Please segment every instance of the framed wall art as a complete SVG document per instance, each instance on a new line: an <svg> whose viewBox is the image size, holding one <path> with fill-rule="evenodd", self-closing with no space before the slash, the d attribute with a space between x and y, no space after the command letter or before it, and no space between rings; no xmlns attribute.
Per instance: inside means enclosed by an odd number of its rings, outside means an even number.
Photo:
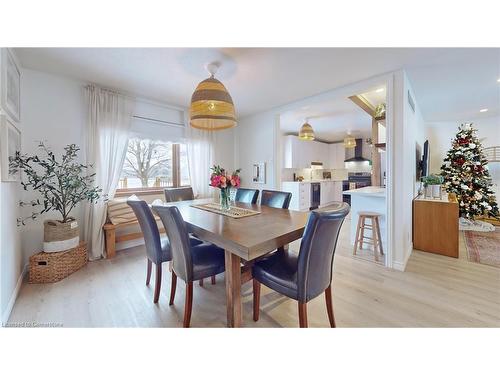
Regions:
<svg viewBox="0 0 500 375"><path fill-rule="evenodd" d="M9 165L11 158L15 157L17 151L21 152L21 133L17 127L8 119L6 115L0 115L0 155L1 159L0 163L1 173L1 180L4 182L13 182L20 181L20 172L12 173L9 167Z"/></svg>
<svg viewBox="0 0 500 375"><path fill-rule="evenodd" d="M14 121L19 122L20 120L20 71L13 55L8 48L0 48L1 58L1 97L0 106Z"/></svg>

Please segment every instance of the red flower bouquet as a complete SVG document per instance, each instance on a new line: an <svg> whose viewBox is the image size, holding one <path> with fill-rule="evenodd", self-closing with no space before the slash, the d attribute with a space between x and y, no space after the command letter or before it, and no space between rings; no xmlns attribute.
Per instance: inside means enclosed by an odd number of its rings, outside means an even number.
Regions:
<svg viewBox="0 0 500 375"><path fill-rule="evenodd" d="M211 169L212 172L210 178L210 186L221 189L220 196L220 202L222 209L229 209L229 188L238 188L240 185L240 178L239 174L242 169L238 169L231 174L227 173L224 168L223 168L218 165L214 165Z"/></svg>

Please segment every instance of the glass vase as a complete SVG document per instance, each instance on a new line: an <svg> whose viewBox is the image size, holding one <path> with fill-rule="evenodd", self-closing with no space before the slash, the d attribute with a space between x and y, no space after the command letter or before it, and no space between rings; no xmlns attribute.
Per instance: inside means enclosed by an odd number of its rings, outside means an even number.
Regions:
<svg viewBox="0 0 500 375"><path fill-rule="evenodd" d="M222 210L229 210L230 208L230 192L228 188L224 188L220 189L220 205Z"/></svg>

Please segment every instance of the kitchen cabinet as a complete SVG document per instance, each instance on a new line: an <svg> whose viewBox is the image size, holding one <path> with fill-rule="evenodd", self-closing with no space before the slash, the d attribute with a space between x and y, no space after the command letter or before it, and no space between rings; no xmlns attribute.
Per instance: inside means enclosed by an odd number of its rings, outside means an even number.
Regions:
<svg viewBox="0 0 500 375"><path fill-rule="evenodd" d="M334 202L342 202L342 181L322 181L321 184L321 194L320 205L321 207L326 206Z"/></svg>
<svg viewBox="0 0 500 375"><path fill-rule="evenodd" d="M292 197L290 202L289 209L293 210L306 211L311 207L311 183L307 182L288 182L282 182L281 190L292 193Z"/></svg>
<svg viewBox="0 0 500 375"><path fill-rule="evenodd" d="M345 154L345 148L343 143L334 143L328 145L329 150L329 168L332 169L343 169L345 168L344 161L346 157Z"/></svg>
<svg viewBox="0 0 500 375"><path fill-rule="evenodd" d="M304 141L293 135L283 136L283 168L310 168L312 160L322 162L325 166L329 164L329 145L325 143L314 141Z"/></svg>

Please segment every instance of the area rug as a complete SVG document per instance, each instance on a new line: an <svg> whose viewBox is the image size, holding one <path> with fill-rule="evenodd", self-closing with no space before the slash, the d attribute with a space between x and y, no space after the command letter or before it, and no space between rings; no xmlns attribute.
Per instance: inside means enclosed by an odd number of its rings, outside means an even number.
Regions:
<svg viewBox="0 0 500 375"><path fill-rule="evenodd" d="M464 231L465 241L469 261L476 262L493 266L500 267L500 228L496 227L494 232L486 232Z"/></svg>

